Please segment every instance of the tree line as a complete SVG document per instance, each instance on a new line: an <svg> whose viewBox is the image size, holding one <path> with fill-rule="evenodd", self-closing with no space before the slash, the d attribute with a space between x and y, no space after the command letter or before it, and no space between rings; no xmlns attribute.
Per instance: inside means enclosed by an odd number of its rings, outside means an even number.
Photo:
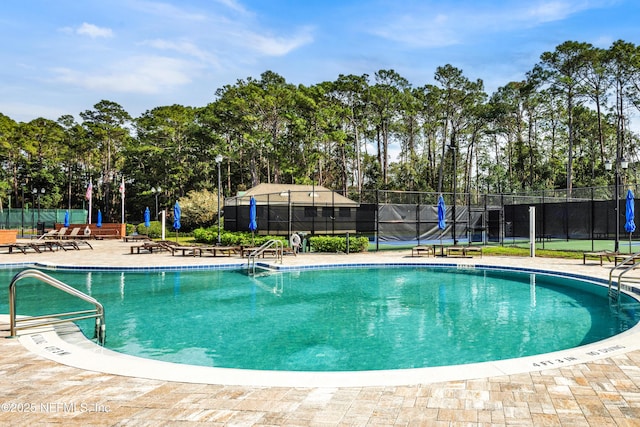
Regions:
<svg viewBox="0 0 640 427"><path fill-rule="evenodd" d="M638 139L632 121L640 108L640 47L618 39L608 49L570 40L543 54L523 80L509 82L487 95L482 79L470 80L460 69L448 64L435 69L434 83L416 87L394 70L381 70L372 75L339 75L337 79L309 86L289 84L284 77L270 71L216 89L212 102L203 107L176 105L156 107L135 118L116 102L103 100L79 115L80 121L70 114L54 120L39 118L24 124L0 113L0 196L5 206L21 207L34 201L33 189L40 191L42 208L80 208L86 204L84 197L88 181L93 181L94 200L109 219L119 220L120 181L125 180L128 214L137 220L146 206L153 206L157 195L161 206L169 206L192 191L217 191L218 166L221 170L223 195L229 196L262 182L274 183L319 184L338 191L355 200L363 200L369 190L380 189L415 191L451 192L455 184L462 194L504 193L548 189L609 185L613 178L604 169L605 161L625 158L632 163L631 179L635 179ZM219 166L214 158L223 156Z"/></svg>

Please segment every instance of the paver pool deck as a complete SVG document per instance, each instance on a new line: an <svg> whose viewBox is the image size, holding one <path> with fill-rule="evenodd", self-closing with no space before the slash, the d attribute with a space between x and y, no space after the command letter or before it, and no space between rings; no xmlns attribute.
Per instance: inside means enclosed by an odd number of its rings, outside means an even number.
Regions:
<svg viewBox="0 0 640 427"><path fill-rule="evenodd" d="M471 379L402 385L332 386L261 386L170 381L105 373L61 364L29 350L17 338L1 338L0 343L0 425L36 426L43 425L116 426L120 425L287 426L418 426L640 426L640 343L637 336L620 348L605 350L587 360L569 363L552 361L545 367L509 375L488 375L480 369ZM411 257L411 250L343 255L305 254L284 257L284 265L415 262L513 266L573 273L607 279L613 264L579 260L509 257L455 258ZM0 254L0 264L27 262L95 266L137 266L219 264L243 262L239 257L208 257L172 256L168 253L130 254L130 244L119 241L91 241L95 249L63 252ZM5 324L0 326L2 337L8 335Z"/></svg>

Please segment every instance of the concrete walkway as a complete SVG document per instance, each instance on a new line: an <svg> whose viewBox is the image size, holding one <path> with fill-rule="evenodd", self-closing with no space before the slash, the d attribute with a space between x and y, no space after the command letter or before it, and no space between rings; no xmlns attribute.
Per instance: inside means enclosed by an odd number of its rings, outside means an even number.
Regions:
<svg viewBox="0 0 640 427"><path fill-rule="evenodd" d="M64 365L43 357L25 348L17 338L0 340L0 425L106 425L229 425L293 426L382 425L466 426L470 425L565 426L640 426L640 342L635 338L620 348L607 346L584 362L548 360L547 368L508 375L489 376L480 369L471 379L402 385L336 386L259 386L169 381L102 373ZM69 265L138 266L243 263L239 257L174 257L166 253L130 255L129 247L135 245L118 241L92 241L95 250L0 255L0 263L36 262ZM464 264L505 265L567 272L607 279L612 263L599 266L599 261L564 260L497 257L443 259L439 258L412 258L408 251L343 255L302 254L297 257L285 256L284 265L378 262L442 262Z"/></svg>

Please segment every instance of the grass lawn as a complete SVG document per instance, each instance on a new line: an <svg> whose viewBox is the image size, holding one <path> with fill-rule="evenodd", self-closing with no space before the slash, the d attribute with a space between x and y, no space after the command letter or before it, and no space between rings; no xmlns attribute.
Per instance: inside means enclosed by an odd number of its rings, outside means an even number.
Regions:
<svg viewBox="0 0 640 427"><path fill-rule="evenodd" d="M538 244L536 248L536 257L560 258L577 259L582 259L583 252L591 251L591 241L588 241L589 245L577 245L577 247L569 249L563 249L555 248L547 241L545 249L541 249L542 244ZM528 245L515 245L505 242L505 246L495 245L483 245L483 256L510 256L529 257L529 249ZM378 250L382 251L391 250L408 250L415 246L414 243L409 245L379 245ZM369 247L369 251L376 252L376 246L372 243ZM595 250L604 250L604 248Z"/></svg>

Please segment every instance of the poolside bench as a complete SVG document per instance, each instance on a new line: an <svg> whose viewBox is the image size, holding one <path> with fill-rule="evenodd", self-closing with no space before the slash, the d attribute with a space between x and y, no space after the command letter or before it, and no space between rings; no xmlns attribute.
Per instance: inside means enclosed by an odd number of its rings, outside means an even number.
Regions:
<svg viewBox="0 0 640 427"><path fill-rule="evenodd" d="M611 262L611 257L615 256L617 254L614 252L604 250L606 251L584 252L583 255L583 264L586 264L586 259L589 258L599 258L600 264L602 267L603 263L603 258L607 258L607 261Z"/></svg>
<svg viewBox="0 0 640 427"><path fill-rule="evenodd" d="M434 251L432 247L426 246L416 246L411 249L412 253L411 254L412 257L416 256L420 256L424 255L429 256L434 253Z"/></svg>
<svg viewBox="0 0 640 427"><path fill-rule="evenodd" d="M459 256L466 257L465 248L464 246L449 246L445 248L446 255L447 257L454 256Z"/></svg>
<svg viewBox="0 0 640 427"><path fill-rule="evenodd" d="M472 254L479 254L481 258L483 254L483 248L480 246L465 246L463 250L464 255L467 256L475 256Z"/></svg>

